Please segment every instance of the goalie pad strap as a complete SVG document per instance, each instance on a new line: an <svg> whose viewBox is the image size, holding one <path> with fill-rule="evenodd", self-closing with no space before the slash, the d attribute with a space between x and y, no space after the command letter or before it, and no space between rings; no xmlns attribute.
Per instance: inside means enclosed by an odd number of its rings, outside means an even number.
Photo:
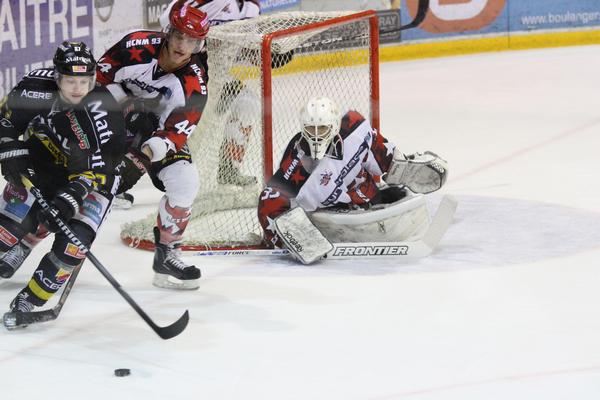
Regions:
<svg viewBox="0 0 600 400"><path fill-rule="evenodd" d="M281 215L275 219L275 229L281 240L287 249L298 259L304 264L310 264L320 259L334 247L313 224L309 219L302 207L297 207Z"/></svg>

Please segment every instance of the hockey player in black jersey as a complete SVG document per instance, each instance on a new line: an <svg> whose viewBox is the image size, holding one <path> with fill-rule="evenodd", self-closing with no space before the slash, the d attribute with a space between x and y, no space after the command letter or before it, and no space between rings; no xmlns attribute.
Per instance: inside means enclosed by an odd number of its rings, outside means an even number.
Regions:
<svg viewBox="0 0 600 400"><path fill-rule="evenodd" d="M44 255L27 285L10 304L11 311L29 311L46 303L68 279L72 270L86 258L58 228L53 219L41 211L33 196L22 185L21 176L26 176L38 187L54 209L53 213L68 223L71 229L86 246L90 246L109 211L119 180L115 173L115 167L124 154L125 145L124 120L119 106L107 89L95 85L96 62L90 50L81 42L62 42L54 56L54 68L35 69L25 76L0 104L0 166L7 183L0 201L0 276L10 278L29 253L32 246L51 232L56 232L51 250Z"/></svg>

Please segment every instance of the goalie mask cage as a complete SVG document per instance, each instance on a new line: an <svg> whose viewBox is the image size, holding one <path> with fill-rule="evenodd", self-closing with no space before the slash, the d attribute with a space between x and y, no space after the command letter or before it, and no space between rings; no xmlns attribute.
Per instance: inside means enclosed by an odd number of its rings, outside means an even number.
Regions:
<svg viewBox="0 0 600 400"><path fill-rule="evenodd" d="M273 14L211 27L207 40L209 83L209 98L198 126L188 142L200 175L200 190L193 206L192 216L184 235L183 250L236 250L262 248L262 232L257 216L257 203L265 184L275 171L288 141L300 130L299 111L311 96L325 96L335 100L343 113L351 109L358 111L370 120L375 129L379 128L378 22L374 11L357 12L292 12ZM156 212L146 218L122 225L121 238L128 245L150 250L154 248L152 228L156 225Z"/></svg>

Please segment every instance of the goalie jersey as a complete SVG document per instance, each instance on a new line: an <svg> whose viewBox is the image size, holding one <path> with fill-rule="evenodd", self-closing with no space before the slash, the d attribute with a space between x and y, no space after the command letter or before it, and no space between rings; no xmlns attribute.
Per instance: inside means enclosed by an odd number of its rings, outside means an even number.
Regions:
<svg viewBox="0 0 600 400"><path fill-rule="evenodd" d="M287 146L278 169L269 181L260 196L258 208L258 217L264 232L267 244L280 247L281 243L275 232L273 221L276 217L296 206L300 207L309 212L324 208L343 205L363 207L378 201L379 190L376 183L377 177L387 172L392 162L395 146L374 129L362 115L354 110L343 115L338 140L333 139L327 156L317 162L311 158L308 145L299 132L294 136Z"/></svg>

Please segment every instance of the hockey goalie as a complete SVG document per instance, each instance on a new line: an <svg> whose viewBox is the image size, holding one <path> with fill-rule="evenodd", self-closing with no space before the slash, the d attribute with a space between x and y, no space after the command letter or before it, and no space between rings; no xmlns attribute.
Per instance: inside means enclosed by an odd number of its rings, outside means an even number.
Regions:
<svg viewBox="0 0 600 400"><path fill-rule="evenodd" d="M446 182L448 171L447 162L434 153L428 152L405 155L371 126L361 114L351 110L342 115L334 101L325 97L315 97L310 99L300 112L301 129L288 144L279 167L259 196L258 215L267 247L286 247L295 258L305 264L310 264L320 259L331 251L335 243L388 242L409 242L421 240L430 226L430 218L423 195L439 190Z"/></svg>

